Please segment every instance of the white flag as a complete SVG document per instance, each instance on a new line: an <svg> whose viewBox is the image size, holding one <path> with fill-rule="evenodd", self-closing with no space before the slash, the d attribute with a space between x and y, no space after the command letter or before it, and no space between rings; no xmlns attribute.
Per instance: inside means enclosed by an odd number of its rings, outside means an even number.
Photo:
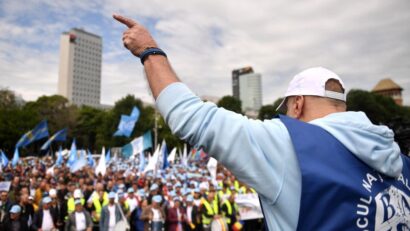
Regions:
<svg viewBox="0 0 410 231"><path fill-rule="evenodd" d="M181 162L183 166L187 167L188 165L188 159L187 152L187 148L186 144L184 144L183 155L182 153L182 158Z"/></svg>
<svg viewBox="0 0 410 231"><path fill-rule="evenodd" d="M177 151L175 147L170 153L167 159L168 162L170 163L174 163L176 154L176 150Z"/></svg>
<svg viewBox="0 0 410 231"><path fill-rule="evenodd" d="M100 173L104 176L106 172L106 168L105 153L105 148L103 147L101 156L99 160L98 164L95 170L95 174L98 176L99 172Z"/></svg>
<svg viewBox="0 0 410 231"><path fill-rule="evenodd" d="M217 183L216 179L217 167L217 160L212 157L211 156L207 164L208 172L209 170L212 179L212 183L216 184Z"/></svg>
<svg viewBox="0 0 410 231"><path fill-rule="evenodd" d="M153 155L149 160L149 162L145 169L144 168L144 173L145 173L152 170L153 171L155 172L157 166L159 154L160 152L160 145L158 145L156 150L155 151Z"/></svg>

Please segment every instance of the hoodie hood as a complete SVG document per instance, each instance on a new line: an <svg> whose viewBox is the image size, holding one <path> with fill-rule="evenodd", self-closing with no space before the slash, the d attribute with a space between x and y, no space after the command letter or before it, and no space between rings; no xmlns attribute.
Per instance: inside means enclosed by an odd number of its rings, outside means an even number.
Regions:
<svg viewBox="0 0 410 231"><path fill-rule="evenodd" d="M401 174L403 166L400 149L398 145L394 140L394 132L386 126L376 125L372 124L371 122L363 112L343 112L341 113L333 113L325 117L311 121L310 123L320 126L331 134L337 139L358 158L372 168L385 175L392 177L397 177Z"/></svg>

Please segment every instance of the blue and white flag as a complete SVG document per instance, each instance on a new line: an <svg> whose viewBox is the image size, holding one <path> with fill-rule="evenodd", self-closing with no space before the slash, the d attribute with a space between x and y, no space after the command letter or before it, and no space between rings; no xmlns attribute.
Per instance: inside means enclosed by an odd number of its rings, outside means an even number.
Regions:
<svg viewBox="0 0 410 231"><path fill-rule="evenodd" d="M110 161L111 157L111 153L109 147L105 157L105 161L106 165L108 165Z"/></svg>
<svg viewBox="0 0 410 231"><path fill-rule="evenodd" d="M121 115L121 119L116 132L115 131L114 136L123 136L130 137L131 134L134 128L136 122L138 121L140 113L137 107L134 107L132 112L130 116L126 115Z"/></svg>
<svg viewBox="0 0 410 231"><path fill-rule="evenodd" d="M16 145L16 148L23 147L24 147L35 141L49 136L47 122L45 119L38 124L36 126L34 129L29 131L22 136L19 140Z"/></svg>
<svg viewBox="0 0 410 231"><path fill-rule="evenodd" d="M138 154L143 152L145 150L152 147L152 144L151 131L147 131L143 136L136 138L128 144L122 147L122 154L123 158L130 158L130 157Z"/></svg>
<svg viewBox="0 0 410 231"><path fill-rule="evenodd" d="M74 164L78 158L77 157L77 151L75 139L74 139L71 146L69 157L67 163L70 166Z"/></svg>
<svg viewBox="0 0 410 231"><path fill-rule="evenodd" d="M146 163L145 154L146 153L142 152L140 154L139 170L141 172L143 172L145 168Z"/></svg>
<svg viewBox="0 0 410 231"><path fill-rule="evenodd" d="M57 166L61 166L63 162L62 149L60 145L59 149L56 162L55 165Z"/></svg>
<svg viewBox="0 0 410 231"><path fill-rule="evenodd" d="M12 161L12 167L15 168L19 161L19 152L17 147L16 147Z"/></svg>
<svg viewBox="0 0 410 231"><path fill-rule="evenodd" d="M88 164L90 167L94 167L95 166L95 162L90 151L88 149Z"/></svg>
<svg viewBox="0 0 410 231"><path fill-rule="evenodd" d="M160 157L161 157L160 163L161 163L160 169L166 169L169 165L168 159L167 156L168 158L168 153L167 146L165 140L163 140L161 147Z"/></svg>
<svg viewBox="0 0 410 231"><path fill-rule="evenodd" d="M80 170L87 165L87 160L85 156L85 155L81 154L79 159L78 157L72 165L70 165L70 172L73 173L79 170Z"/></svg>
<svg viewBox="0 0 410 231"><path fill-rule="evenodd" d="M130 115L130 117L135 118L137 119L135 120L138 120L140 115L140 112L138 108L134 106L132 111Z"/></svg>
<svg viewBox="0 0 410 231"><path fill-rule="evenodd" d="M53 141L65 141L66 139L67 134L67 130L66 128L57 132L52 136L49 139L46 143L45 142L41 148L41 150L45 150L49 148L49 147Z"/></svg>
<svg viewBox="0 0 410 231"><path fill-rule="evenodd" d="M8 165L9 161L7 157L3 151L1 151L0 162L2 167L6 167Z"/></svg>

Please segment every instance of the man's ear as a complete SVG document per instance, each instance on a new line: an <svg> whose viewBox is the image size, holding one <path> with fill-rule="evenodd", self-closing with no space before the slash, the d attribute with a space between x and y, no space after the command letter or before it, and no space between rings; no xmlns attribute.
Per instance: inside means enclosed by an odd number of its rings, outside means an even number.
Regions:
<svg viewBox="0 0 410 231"><path fill-rule="evenodd" d="M303 115L304 99L306 99L302 96L296 96L295 99L295 103L293 104L294 106L293 111L294 109L295 117L296 119L300 119Z"/></svg>

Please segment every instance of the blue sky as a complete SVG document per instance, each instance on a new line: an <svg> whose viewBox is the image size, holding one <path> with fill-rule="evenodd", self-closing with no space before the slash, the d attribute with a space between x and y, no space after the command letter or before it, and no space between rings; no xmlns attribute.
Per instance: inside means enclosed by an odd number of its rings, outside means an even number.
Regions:
<svg viewBox="0 0 410 231"><path fill-rule="evenodd" d="M123 48L121 38L124 26L115 22L111 16L113 12L134 18L150 29L158 43L167 53L176 72L197 94L220 97L231 93L231 69L251 65L255 71L262 74L264 104L271 103L283 94L291 77L306 68L314 66L323 66L333 70L343 78L348 88L358 88L369 90L382 78L389 77L403 87L405 104L410 105L410 26L410 2L406 0L378 1L329 0L299 1L296 5L287 0L274 1L268 0L252 1L232 0L184 1L180 0L164 1L153 0L149 1L79 0L26 0L22 1L0 0L0 87L6 87L15 91L27 100L33 100L42 95L51 95L57 92L59 56L59 41L61 33L73 27L79 27L103 37L102 91L101 102L109 105L129 93L148 102L153 102L139 61Z"/></svg>

